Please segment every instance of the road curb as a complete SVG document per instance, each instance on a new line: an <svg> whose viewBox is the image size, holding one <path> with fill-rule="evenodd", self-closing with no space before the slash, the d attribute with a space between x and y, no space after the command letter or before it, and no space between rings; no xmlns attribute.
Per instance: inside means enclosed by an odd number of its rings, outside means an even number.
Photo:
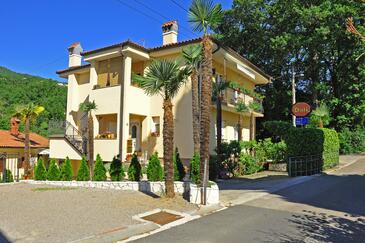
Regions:
<svg viewBox="0 0 365 243"><path fill-rule="evenodd" d="M360 156L356 158L352 161L348 163L343 165L336 168L334 168L324 171L327 173L332 173L344 168L345 168L351 165L356 163L357 162L362 159L365 159L365 156Z"/></svg>

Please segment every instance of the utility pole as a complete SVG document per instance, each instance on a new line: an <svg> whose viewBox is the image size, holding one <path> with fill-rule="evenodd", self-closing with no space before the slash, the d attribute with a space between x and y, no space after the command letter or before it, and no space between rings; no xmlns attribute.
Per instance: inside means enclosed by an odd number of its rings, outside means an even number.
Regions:
<svg viewBox="0 0 365 243"><path fill-rule="evenodd" d="M296 74L293 66L292 71L292 104L294 105L296 102L296 87L295 80ZM294 115L292 115L292 122L294 127L296 127L296 116Z"/></svg>

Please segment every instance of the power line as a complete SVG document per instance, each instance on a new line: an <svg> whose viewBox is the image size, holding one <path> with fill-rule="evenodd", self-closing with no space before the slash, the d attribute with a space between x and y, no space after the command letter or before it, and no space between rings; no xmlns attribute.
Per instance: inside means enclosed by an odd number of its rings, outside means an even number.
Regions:
<svg viewBox="0 0 365 243"><path fill-rule="evenodd" d="M166 20L166 21L170 21L172 19L170 18L169 18L164 15L158 11L156 10L144 3L139 0L133 0L137 3L145 7L145 8L158 15L162 18ZM190 29L183 26L180 26L178 27L184 30L190 34L195 35L193 36L197 36L196 33L195 33L191 30Z"/></svg>
<svg viewBox="0 0 365 243"><path fill-rule="evenodd" d="M170 1L180 8L188 13L189 11L183 6L174 0L170 0Z"/></svg>
<svg viewBox="0 0 365 243"><path fill-rule="evenodd" d="M131 5L126 3L121 0L115 0L119 3L126 6L127 7L140 14L145 16L146 17L151 19L160 24L162 24L161 21L150 15L145 13L146 12L143 12ZM182 33L180 34L186 37L186 38L190 38L190 37Z"/></svg>

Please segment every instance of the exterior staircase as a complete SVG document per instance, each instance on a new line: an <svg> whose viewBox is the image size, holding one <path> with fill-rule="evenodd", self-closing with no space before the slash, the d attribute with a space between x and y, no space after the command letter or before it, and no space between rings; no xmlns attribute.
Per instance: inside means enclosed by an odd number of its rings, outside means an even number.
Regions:
<svg viewBox="0 0 365 243"><path fill-rule="evenodd" d="M87 154L87 137L82 133L68 121L56 121L54 120L49 122L49 134L52 135L63 135L63 136L68 143L77 151L82 155Z"/></svg>

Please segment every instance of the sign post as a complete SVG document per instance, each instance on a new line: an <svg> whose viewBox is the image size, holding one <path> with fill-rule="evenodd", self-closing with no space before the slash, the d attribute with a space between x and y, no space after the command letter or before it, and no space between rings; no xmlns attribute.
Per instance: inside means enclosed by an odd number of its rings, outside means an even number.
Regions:
<svg viewBox="0 0 365 243"><path fill-rule="evenodd" d="M308 103L302 102L298 102L293 105L291 110L292 114L292 115L296 117L295 124L297 126L304 126L308 124L309 124L309 120L308 115L309 115L311 111L311 107Z"/></svg>

